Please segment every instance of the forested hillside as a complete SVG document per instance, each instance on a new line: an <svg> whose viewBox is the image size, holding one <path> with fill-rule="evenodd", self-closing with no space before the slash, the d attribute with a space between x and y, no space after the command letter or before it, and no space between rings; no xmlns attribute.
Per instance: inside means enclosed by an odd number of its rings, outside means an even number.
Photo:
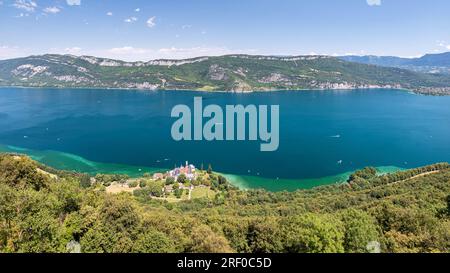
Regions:
<svg viewBox="0 0 450 273"><path fill-rule="evenodd" d="M54 170L39 164L24 156L2 154L0 158L0 252L222 252L310 252L314 253L331 252L366 252L379 250L383 252L450 252L450 165L444 163L393 174L378 176L375 169L369 168L355 172L346 183L290 193L286 192L271 193L262 190L241 191L220 182L214 197L171 203L153 199L149 196L135 195L129 193L113 194L106 193L104 186L98 183L90 183L85 175Z"/></svg>
<svg viewBox="0 0 450 273"><path fill-rule="evenodd" d="M181 60L157 60L146 62L127 62L88 56L56 55L41 55L0 61L0 86L46 87L67 88L122 88L176 90L227 91L258 91L281 90L318 89L390 88L402 88L428 94L450 94L450 75L420 73L407 70L350 62L327 56L293 56L287 57L269 56L233 55L214 57L203 57Z"/></svg>

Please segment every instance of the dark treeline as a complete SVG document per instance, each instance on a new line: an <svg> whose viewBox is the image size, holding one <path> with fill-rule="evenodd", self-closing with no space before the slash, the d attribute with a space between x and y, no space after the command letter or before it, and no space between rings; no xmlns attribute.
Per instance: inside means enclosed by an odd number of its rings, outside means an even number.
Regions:
<svg viewBox="0 0 450 273"><path fill-rule="evenodd" d="M450 164L442 163L392 174L377 175L376 169L368 168L355 172L346 183L293 192L268 192L263 190L241 191L232 187L221 187L213 198L203 198L175 203L170 203L125 193L113 195L106 193L103 185L96 183L90 184L89 176L55 170L41 165L24 156L0 155L0 252L251 252L256 253L297 252L450 252Z"/></svg>

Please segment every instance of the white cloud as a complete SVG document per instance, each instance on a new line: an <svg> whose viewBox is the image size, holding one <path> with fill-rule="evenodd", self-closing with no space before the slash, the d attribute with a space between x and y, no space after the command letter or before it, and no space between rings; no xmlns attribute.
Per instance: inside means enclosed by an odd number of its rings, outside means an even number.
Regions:
<svg viewBox="0 0 450 273"><path fill-rule="evenodd" d="M13 5L15 8L27 11L28 12L34 12L37 7L37 3L31 0L16 0Z"/></svg>
<svg viewBox="0 0 450 273"><path fill-rule="evenodd" d="M109 16L113 16L113 13L111 12L107 12L106 15Z"/></svg>
<svg viewBox="0 0 450 273"><path fill-rule="evenodd" d="M19 18L26 17L30 16L29 15L28 13L20 13L19 15L13 17Z"/></svg>
<svg viewBox="0 0 450 273"><path fill-rule="evenodd" d="M109 49L107 52L116 55L140 55L145 54L151 52L151 50L149 49L141 48L137 48L130 46L125 46L123 47L117 47Z"/></svg>
<svg viewBox="0 0 450 273"><path fill-rule="evenodd" d="M157 59L180 59L197 57L202 56L217 56L231 54L255 54L259 52L253 49L243 50L234 50L223 47L201 47L183 48L171 47L155 49L149 48L140 48L129 46L122 47L112 48L102 52L96 52L99 56L130 61L143 61Z"/></svg>
<svg viewBox="0 0 450 273"><path fill-rule="evenodd" d="M152 17L150 17L147 21L147 25L149 28L153 28L156 24L156 17L154 16Z"/></svg>
<svg viewBox="0 0 450 273"><path fill-rule="evenodd" d="M443 48L445 48L445 50L450 50L450 44L445 41L437 41L438 45L438 47Z"/></svg>
<svg viewBox="0 0 450 273"><path fill-rule="evenodd" d="M366 0L368 5L371 6L380 6L381 4L381 0Z"/></svg>
<svg viewBox="0 0 450 273"><path fill-rule="evenodd" d="M66 3L70 6L77 6L81 5L81 0L66 0Z"/></svg>
<svg viewBox="0 0 450 273"><path fill-rule="evenodd" d="M139 19L135 17L131 17L124 20L124 22L128 23L132 23L137 21Z"/></svg>
<svg viewBox="0 0 450 273"><path fill-rule="evenodd" d="M171 47L157 48L134 47L129 45L107 49L86 49L76 46L64 48L50 48L43 51L30 48L22 48L4 44L0 44L0 59L7 59L51 53L56 54L87 55L129 61L145 61L157 59L182 59L203 56L216 56L232 54L264 54L265 52L253 49L230 49L226 47L206 47L202 46L186 48Z"/></svg>
<svg viewBox="0 0 450 273"><path fill-rule="evenodd" d="M73 47L69 48L65 48L64 51L65 53L74 55L78 54L83 50L79 47Z"/></svg>
<svg viewBox="0 0 450 273"><path fill-rule="evenodd" d="M184 29L188 29L192 27L192 25L182 25L182 27L180 28Z"/></svg>
<svg viewBox="0 0 450 273"><path fill-rule="evenodd" d="M140 12L140 8L136 8L135 11L136 12Z"/></svg>
<svg viewBox="0 0 450 273"><path fill-rule="evenodd" d="M29 55L29 53L25 50L20 49L20 48L13 46L4 45L0 45L0 59L9 59L13 58L22 57Z"/></svg>
<svg viewBox="0 0 450 273"><path fill-rule="evenodd" d="M46 13L50 13L55 14L60 12L61 10L61 9L55 6L56 7L48 7L43 10Z"/></svg>
<svg viewBox="0 0 450 273"><path fill-rule="evenodd" d="M204 47L198 46L200 47L184 48L171 47L167 48L161 48L157 50L157 54L160 58L177 59L190 58L202 56L218 56L232 54L256 54L258 51L254 49L238 50L240 49L230 49L226 47Z"/></svg>

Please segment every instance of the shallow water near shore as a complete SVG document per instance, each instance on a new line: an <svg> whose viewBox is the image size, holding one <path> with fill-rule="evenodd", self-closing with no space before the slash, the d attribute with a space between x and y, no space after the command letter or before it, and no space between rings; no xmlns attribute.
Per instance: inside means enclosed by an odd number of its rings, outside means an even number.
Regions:
<svg viewBox="0 0 450 273"><path fill-rule="evenodd" d="M134 166L119 164L93 162L78 156L71 154L53 151L37 151L19 147L0 145L0 152L11 153L24 154L41 163L57 169L71 171L87 173L93 175L100 173L107 174L125 174L135 178L140 177L146 173L165 172L169 169L160 169L141 166ZM333 176L311 179L292 179L266 178L257 176L245 175L237 175L220 173L225 176L230 183L239 188L244 190L261 188L273 191L294 191L300 189L308 189L320 186L345 182L352 172L348 172ZM401 170L401 168L390 166L385 167L377 167L379 174L390 173Z"/></svg>
<svg viewBox="0 0 450 273"><path fill-rule="evenodd" d="M225 174L234 184L243 188L265 188L269 190L292 190L342 182L347 178L350 172L366 166L397 166L393 167L380 167L380 172L417 167L438 162L450 161L450 97L437 97L421 96L398 90L285 91L273 92L258 92L247 94L210 93L190 91L156 91L52 89L0 88L0 151L24 153L41 162L57 168L92 173L125 173L135 177L147 172L164 171L187 161L205 169L210 162L215 171ZM202 96L205 104L232 105L237 104L280 105L280 148L275 152L264 153L259 150L259 142L241 141L208 142L204 141L176 142L170 138L170 130L174 119L170 118L170 112L173 106L183 103L192 106L194 96Z"/></svg>

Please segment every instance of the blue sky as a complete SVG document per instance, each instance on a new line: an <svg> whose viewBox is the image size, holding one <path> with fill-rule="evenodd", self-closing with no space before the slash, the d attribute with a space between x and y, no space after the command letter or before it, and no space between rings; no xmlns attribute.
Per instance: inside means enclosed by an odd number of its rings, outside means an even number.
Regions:
<svg viewBox="0 0 450 273"><path fill-rule="evenodd" d="M146 60L158 58L182 58L206 55L219 55L237 53L289 55L318 54L336 55L353 54L373 54L377 55L418 56L427 53L450 51L450 1L446 0L240 0L90 0L0 0L0 59L44 53L68 53L78 55L93 55L128 60Z"/></svg>

